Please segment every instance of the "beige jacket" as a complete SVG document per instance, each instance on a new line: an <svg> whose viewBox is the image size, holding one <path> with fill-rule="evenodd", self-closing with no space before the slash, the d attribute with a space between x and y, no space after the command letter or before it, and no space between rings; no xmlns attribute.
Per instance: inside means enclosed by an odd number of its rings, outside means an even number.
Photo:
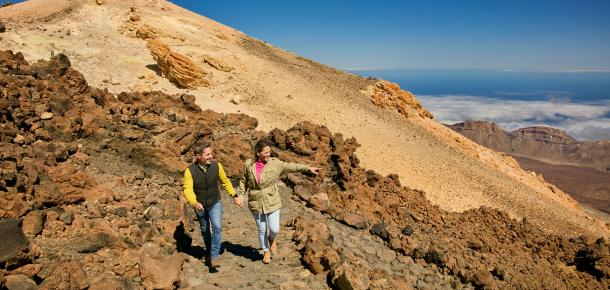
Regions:
<svg viewBox="0 0 610 290"><path fill-rule="evenodd" d="M282 207L282 204L278 188L278 181L282 175L293 172L307 172L309 167L308 165L284 162L276 158L269 158L260 176L260 182L256 181L255 174L256 166L254 161L250 159L246 160L243 170L243 174L239 181L238 194L247 196L248 204L249 209L253 212L260 213L270 213Z"/></svg>

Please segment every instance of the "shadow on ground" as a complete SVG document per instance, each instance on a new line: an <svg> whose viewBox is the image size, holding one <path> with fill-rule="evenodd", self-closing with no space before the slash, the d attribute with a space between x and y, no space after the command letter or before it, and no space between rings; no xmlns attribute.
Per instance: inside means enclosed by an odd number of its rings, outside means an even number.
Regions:
<svg viewBox="0 0 610 290"><path fill-rule="evenodd" d="M221 250L223 247L226 251L231 253L237 256L240 256L248 259L252 261L257 261L262 260L262 256L256 248L249 246L245 246L238 244L236 244L226 241L221 244Z"/></svg>

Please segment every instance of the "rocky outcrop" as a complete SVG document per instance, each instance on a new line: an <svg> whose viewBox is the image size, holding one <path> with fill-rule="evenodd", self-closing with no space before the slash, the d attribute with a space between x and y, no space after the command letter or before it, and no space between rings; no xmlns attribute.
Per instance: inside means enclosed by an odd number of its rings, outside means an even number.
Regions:
<svg viewBox="0 0 610 290"><path fill-rule="evenodd" d="M413 116L418 116L422 118L432 119L433 115L421 105L412 93L402 90L397 84L383 80L369 86L364 90L360 92L370 98L371 102L376 105L383 108L388 108L396 111L406 117Z"/></svg>
<svg viewBox="0 0 610 290"><path fill-rule="evenodd" d="M147 45L152 55L160 69L164 77L182 87L193 89L202 86L207 86L208 83L205 79L205 72L187 57L179 53L170 50L169 46L163 43L158 39L147 39Z"/></svg>

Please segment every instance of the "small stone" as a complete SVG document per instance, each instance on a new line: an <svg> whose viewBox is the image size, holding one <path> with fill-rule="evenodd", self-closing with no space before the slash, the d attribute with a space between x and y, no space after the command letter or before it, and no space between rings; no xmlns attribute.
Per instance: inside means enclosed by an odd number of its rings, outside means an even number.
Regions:
<svg viewBox="0 0 610 290"><path fill-rule="evenodd" d="M118 207L120 208L116 208L115 213L117 216L122 217L126 217L128 213L128 212L127 208L123 207Z"/></svg>
<svg viewBox="0 0 610 290"><path fill-rule="evenodd" d="M343 215L343 219L342 220L344 223L357 229L363 229L367 227L368 225L368 220L364 217L360 215L352 213L347 213Z"/></svg>
<svg viewBox="0 0 610 290"><path fill-rule="evenodd" d="M37 235L42 231L43 225L43 212L41 211L30 211L24 218L22 222L22 229L25 235L29 236L33 236Z"/></svg>
<svg viewBox="0 0 610 290"><path fill-rule="evenodd" d="M25 141L25 137L19 134L18 133L15 137L14 139L13 137L13 142L17 144L23 144Z"/></svg>
<svg viewBox="0 0 610 290"><path fill-rule="evenodd" d="M98 5L102 5L105 4L105 0L96 0L96 2Z"/></svg>
<svg viewBox="0 0 610 290"><path fill-rule="evenodd" d="M48 120L53 118L54 116L55 115L51 112L45 112L43 113L42 113L40 118L43 120Z"/></svg>
<svg viewBox="0 0 610 290"><path fill-rule="evenodd" d="M436 282L437 278L431 275L426 275L424 279L424 281L428 283L432 283Z"/></svg>
<svg viewBox="0 0 610 290"><path fill-rule="evenodd" d="M162 216L163 213L161 209L158 207L154 205L150 205L144 212L144 217L149 221L157 218Z"/></svg>
<svg viewBox="0 0 610 290"><path fill-rule="evenodd" d="M46 220L49 221L57 220L59 218L59 214L56 211L52 210L48 210L46 213Z"/></svg>
<svg viewBox="0 0 610 290"><path fill-rule="evenodd" d="M311 196L308 201L308 206L309 206L318 211L323 212L327 210L330 206L330 201L326 192L321 192Z"/></svg>
<svg viewBox="0 0 610 290"><path fill-rule="evenodd" d="M372 233L380 237L384 240L388 240L389 238L389 232L388 232L386 224L382 222L381 222L372 226L371 231L370 229L371 233Z"/></svg>
<svg viewBox="0 0 610 290"><path fill-rule="evenodd" d="M497 277L501 280L504 280L506 276L506 268L504 265L500 264L499 264L497 265L496 265L492 272L493 275Z"/></svg>
<svg viewBox="0 0 610 290"><path fill-rule="evenodd" d="M396 258L396 252L392 250L386 249L381 249L377 251L377 257L383 261L386 262L390 262L395 260Z"/></svg>
<svg viewBox="0 0 610 290"><path fill-rule="evenodd" d="M408 225L403 228L402 233L403 235L410 236L413 232L413 228L412 230L411 226Z"/></svg>
<svg viewBox="0 0 610 290"><path fill-rule="evenodd" d="M60 213L59 219L65 223L67 225L71 225L74 218L74 212L70 210L71 211L67 211L61 214Z"/></svg>

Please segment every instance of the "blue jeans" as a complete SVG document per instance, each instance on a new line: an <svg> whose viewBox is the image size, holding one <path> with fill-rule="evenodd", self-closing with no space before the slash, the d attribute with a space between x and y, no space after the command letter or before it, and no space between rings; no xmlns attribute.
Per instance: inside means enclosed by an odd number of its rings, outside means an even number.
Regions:
<svg viewBox="0 0 610 290"><path fill-rule="evenodd" d="M280 230L280 209L275 211L267 214L251 212L257 224L258 229L259 241L260 242L262 251L264 252L269 250L270 241L273 241Z"/></svg>
<svg viewBox="0 0 610 290"><path fill-rule="evenodd" d="M215 258L219 256L222 237L222 204L221 199L211 207L198 212L196 210L196 215L198 220L199 220L201 232L204 242L207 254L210 258ZM210 223L211 225L211 232L210 229Z"/></svg>

